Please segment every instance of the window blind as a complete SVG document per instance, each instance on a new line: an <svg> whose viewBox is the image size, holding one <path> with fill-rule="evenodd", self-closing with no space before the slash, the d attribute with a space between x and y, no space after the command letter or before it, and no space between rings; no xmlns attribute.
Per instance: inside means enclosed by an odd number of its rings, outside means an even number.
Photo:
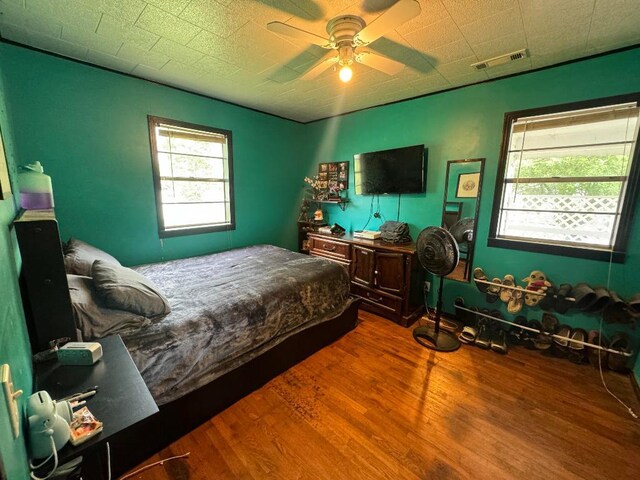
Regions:
<svg viewBox="0 0 640 480"><path fill-rule="evenodd" d="M497 233L499 238L522 239L571 245L585 245L611 249L615 243L638 133L640 110L636 102L543 115L516 118L511 125Z"/></svg>

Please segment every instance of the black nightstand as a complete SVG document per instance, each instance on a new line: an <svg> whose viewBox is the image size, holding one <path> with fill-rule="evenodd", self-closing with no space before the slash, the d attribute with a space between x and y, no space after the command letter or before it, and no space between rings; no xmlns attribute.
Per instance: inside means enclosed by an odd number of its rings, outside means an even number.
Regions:
<svg viewBox="0 0 640 480"><path fill-rule="evenodd" d="M82 470L84 479L96 479L107 478L105 443L126 429L158 412L158 408L119 335L98 340L103 349L103 358L91 366L69 366L53 361L37 365L35 373L35 391L46 390L53 399L59 399L88 389L96 385L99 387L98 393L86 401L86 405L99 421L103 421L103 432L76 447L68 444L59 451L59 463L63 464L81 455L84 457Z"/></svg>

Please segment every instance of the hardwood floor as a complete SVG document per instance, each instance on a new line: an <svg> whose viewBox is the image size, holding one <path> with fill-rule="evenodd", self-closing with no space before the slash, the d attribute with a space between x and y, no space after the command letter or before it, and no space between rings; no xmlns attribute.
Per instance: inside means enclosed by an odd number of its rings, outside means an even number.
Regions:
<svg viewBox="0 0 640 480"><path fill-rule="evenodd" d="M602 387L597 370L515 347L505 356L465 345L456 353L440 354L422 348L413 341L410 330L361 310L358 328L278 377L148 460L145 464L190 451L190 459L171 461L133 477L148 480L261 478L300 479L525 479L639 478L640 466L640 425ZM640 407L627 377L608 372L606 377L611 389L637 411Z"/></svg>

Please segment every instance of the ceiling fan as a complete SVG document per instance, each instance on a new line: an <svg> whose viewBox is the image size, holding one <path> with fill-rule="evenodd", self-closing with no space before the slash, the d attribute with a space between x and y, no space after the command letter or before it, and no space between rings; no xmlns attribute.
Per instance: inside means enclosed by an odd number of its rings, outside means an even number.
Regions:
<svg viewBox="0 0 640 480"><path fill-rule="evenodd" d="M326 49L331 50L300 78L309 80L314 78L331 66L340 65L339 77L344 82L348 82L352 77L351 65L355 62L363 64L390 75L396 74L403 68L404 64L372 52L363 48L402 24L420 14L421 10L419 3L414 0L399 0L377 18L368 25L361 17L353 15L342 15L334 18L329 21L326 28L329 38L324 38L315 34L281 22L269 22L266 27L273 32L299 39Z"/></svg>

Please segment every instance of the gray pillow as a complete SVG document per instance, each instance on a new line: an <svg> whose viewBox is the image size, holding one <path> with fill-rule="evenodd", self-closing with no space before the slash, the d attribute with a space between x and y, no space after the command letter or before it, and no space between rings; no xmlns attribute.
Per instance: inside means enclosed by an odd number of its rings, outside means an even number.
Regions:
<svg viewBox="0 0 640 480"><path fill-rule="evenodd" d="M145 277L131 269L102 260L96 260L92 267L92 276L96 290L107 306L132 312L149 317L168 314L172 310L167 300L153 283Z"/></svg>
<svg viewBox="0 0 640 480"><path fill-rule="evenodd" d="M139 329L149 324L150 320L142 316L126 311L107 308L97 294L93 286L93 282L90 277L73 275L67 275L70 295L76 326L81 332L83 341L100 338L109 335Z"/></svg>
<svg viewBox="0 0 640 480"><path fill-rule="evenodd" d="M71 237L65 247L65 252L64 261L67 274L72 274L86 276L90 277L93 263L97 260L102 260L110 262L119 266L120 264L117 259L105 252L89 244Z"/></svg>

